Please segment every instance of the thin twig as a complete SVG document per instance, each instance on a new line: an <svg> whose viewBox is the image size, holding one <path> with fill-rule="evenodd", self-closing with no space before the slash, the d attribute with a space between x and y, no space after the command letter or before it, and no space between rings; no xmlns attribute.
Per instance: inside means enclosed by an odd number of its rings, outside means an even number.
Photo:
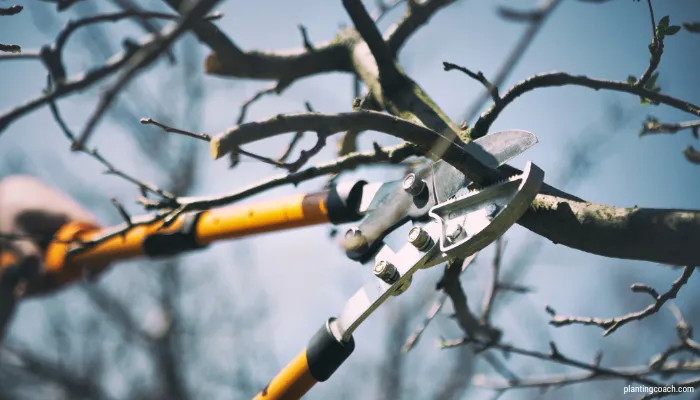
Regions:
<svg viewBox="0 0 700 400"><path fill-rule="evenodd" d="M505 248L505 240L500 236L495 243L495 253L492 264L492 276L489 285L486 290L483 297L481 319L481 324L488 325L490 321L491 314L497 293L501 288L499 284L500 272L503 255Z"/></svg>
<svg viewBox="0 0 700 400"><path fill-rule="evenodd" d="M493 87L498 88L502 86L510 74L515 68L549 17L561 2L561 0L547 0L547 2L536 11L540 17L532 21L519 40L491 82ZM472 104L465 113L462 119L468 123L478 116L480 112L488 100L491 93L488 91L481 94ZM480 130L472 133L472 139L476 139L488 133Z"/></svg>
<svg viewBox="0 0 700 400"><path fill-rule="evenodd" d="M647 0L650 15L652 32L652 40L649 45L650 59L648 66L641 76L634 84L637 86L641 87L645 86L658 66L662 56L664 47L663 38L658 34L651 0Z"/></svg>
<svg viewBox="0 0 700 400"><path fill-rule="evenodd" d="M174 41L187 31L191 26L193 22L200 18L221 0L198 0L175 26L164 30L166 32L160 39L153 42L150 46L142 47L136 50L137 54L134 58L135 62L128 67L111 87L106 90L100 98L95 111L88 120L83 130L75 143L73 150L78 150L84 146L92 134L97 124L108 109L117 96L138 73L157 59L159 55L168 49Z"/></svg>
<svg viewBox="0 0 700 400"><path fill-rule="evenodd" d="M88 155L96 160L106 167L105 174L115 175L137 186L145 197L145 192L150 192L159 196L166 201L163 203L171 203L177 197L173 194L161 189L154 185L142 181L124 172L117 168L100 154L96 148L87 148L83 147L80 151ZM52 115L64 135L70 142L72 147L77 139L63 118L59 110L58 106L53 99L49 99L48 105ZM47 78L47 91L50 92L53 86L50 74Z"/></svg>
<svg viewBox="0 0 700 400"><path fill-rule="evenodd" d="M700 138L700 120L689 121L677 123L662 123L653 117L647 117L643 124L640 136L644 136L650 134L659 134L663 133L670 134L674 134L681 130L690 129L693 135L696 139Z"/></svg>
<svg viewBox="0 0 700 400"><path fill-rule="evenodd" d="M576 324L597 326L605 330L602 336L607 336L629 322L641 320L658 312L665 303L670 300L676 298L680 290L688 281L696 267L685 267L682 274L677 280L673 282L669 291L660 295L652 288L643 284L638 284L632 285L632 291L646 293L653 297L655 301L643 310L618 317L608 319L604 319L591 317L572 317L560 316L552 309L548 307L548 313L553 316L549 324L558 327Z"/></svg>
<svg viewBox="0 0 700 400"><path fill-rule="evenodd" d="M525 93L541 88L567 86L567 85L584 87L596 90L609 90L632 94L655 101L700 117L700 106L676 98L625 82L595 79L584 76L576 76L561 72L553 72L533 76L518 83L501 96L501 101L492 105L490 109L483 113L474 125L472 132L472 138L480 137L486 134L492 124L506 106Z"/></svg>
<svg viewBox="0 0 700 400"><path fill-rule="evenodd" d="M248 99L241 105L239 115L236 124L239 125L243 124L245 121L248 109L252 104L256 102L264 96L274 93L280 94L281 92L279 84L274 84L274 85L256 92L252 97Z"/></svg>
<svg viewBox="0 0 700 400"><path fill-rule="evenodd" d="M488 80L481 71L475 73L464 67L454 64L447 62L443 62L444 71L458 70L464 73L473 79L478 81L487 89L491 96L494 102L500 101L500 97L498 93L498 88L492 84Z"/></svg>
<svg viewBox="0 0 700 400"><path fill-rule="evenodd" d="M525 349L502 343L489 343L482 340L471 338L466 338L455 340L443 340L440 344L441 348L446 349L455 347L475 344L479 346L487 346L491 348L500 350L506 353L516 354L532 358L553 362L586 370L599 376L605 376L611 379L619 379L627 381L634 382L649 386L660 386L661 383L633 373L628 373L614 369L600 366L598 362L590 363L577 360L564 356L558 349L554 342L550 342L550 347L551 351L547 353Z"/></svg>
<svg viewBox="0 0 700 400"><path fill-rule="evenodd" d="M146 125L152 125L156 126L160 128L164 131L168 133L174 133L194 138L208 142L210 142L212 137L207 134L203 133L198 133L192 132L169 126L154 120L151 118L142 118L139 123Z"/></svg>

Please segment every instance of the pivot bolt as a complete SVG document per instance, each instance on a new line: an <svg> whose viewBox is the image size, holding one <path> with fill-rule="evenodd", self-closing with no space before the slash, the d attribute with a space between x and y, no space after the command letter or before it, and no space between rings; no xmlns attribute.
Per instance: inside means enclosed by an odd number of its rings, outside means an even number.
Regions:
<svg viewBox="0 0 700 400"><path fill-rule="evenodd" d="M408 241L415 247L419 250L422 251L429 247L432 242L430 235L420 226L416 226L411 229L408 234Z"/></svg>
<svg viewBox="0 0 700 400"><path fill-rule="evenodd" d="M373 271L376 276L383 281L389 284L393 284L395 282L399 279L399 275L398 271L394 265L387 261L382 260L377 263L374 268Z"/></svg>
<svg viewBox="0 0 700 400"><path fill-rule="evenodd" d="M426 183L422 180L417 177L414 173L409 173L404 179L402 185L403 189L407 192L413 196L419 195L426 187Z"/></svg>
<svg viewBox="0 0 700 400"><path fill-rule="evenodd" d="M358 250L362 249L368 245L367 240L361 231L356 227L352 227L346 231L344 238L345 238L345 245L347 249L354 250Z"/></svg>

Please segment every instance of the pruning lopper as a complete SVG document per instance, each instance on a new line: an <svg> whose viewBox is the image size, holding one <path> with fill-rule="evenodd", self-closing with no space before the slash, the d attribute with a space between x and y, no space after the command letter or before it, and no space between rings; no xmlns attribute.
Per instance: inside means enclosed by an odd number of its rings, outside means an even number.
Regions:
<svg viewBox="0 0 700 400"><path fill-rule="evenodd" d="M351 354L355 347L353 332L390 297L399 295L409 288L413 274L420 269L428 268L459 257L465 258L476 253L504 234L526 211L539 191L545 173L529 161L523 173L478 191L474 190L438 202L438 195L460 190L451 185L456 179L441 180L450 169L431 169L421 175L430 178L427 182L415 175L408 175L401 187L415 200L406 208L397 208L392 203L384 201L373 213L389 212L378 219L369 219L365 226L395 225L408 218L414 220L424 220L418 211L425 208L425 204L436 203L424 211L431 221L413 225L404 244L396 253L387 245L383 245L374 258L373 277L346 302L339 316L328 319L311 339L308 344L253 400L299 399L318 382L326 381ZM361 229L350 229L351 255L368 254L356 250L369 248L367 239ZM397 191L385 198L404 198ZM438 163L437 168L446 168ZM360 241L352 240L361 237Z"/></svg>
<svg viewBox="0 0 700 400"><path fill-rule="evenodd" d="M204 248L215 241L329 222L336 225L363 220L359 225L348 230L344 237L346 254L351 259L364 264L374 259L373 277L348 300L338 317L328 319L300 354L290 362L254 399L299 399L317 383L327 380L354 350L353 332L386 300L407 290L413 275L418 269L431 267L452 259L475 254L505 233L525 212L540 189L545 173L529 161L522 174L477 191L469 189L471 182L463 173L444 161L438 161L398 181L371 183L365 181L343 182L317 193L303 194L264 202L186 213L167 225L160 221L133 226L123 233L119 227L101 228L76 221L65 224L49 243L45 259L46 272L50 280L62 284L77 280L87 271L98 272L111 262L142 256L156 258ZM490 134L464 145L463 149L489 168L497 168L538 142L534 134L524 131L512 130ZM396 253L384 243L385 237L408 222L414 223L404 244ZM0 268L11 266L14 259L10 252L0 253ZM81 244L103 238L89 246ZM118 236L108 234L120 230Z"/></svg>

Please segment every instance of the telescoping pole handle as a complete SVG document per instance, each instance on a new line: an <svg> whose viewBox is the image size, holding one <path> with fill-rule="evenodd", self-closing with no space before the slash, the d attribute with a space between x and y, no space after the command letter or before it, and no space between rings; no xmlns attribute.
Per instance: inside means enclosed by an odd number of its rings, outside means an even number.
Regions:
<svg viewBox="0 0 700 400"><path fill-rule="evenodd" d="M301 352L276 375L265 388L258 393L254 400L299 400L317 383L326 381L354 351L355 345L353 337L347 342L342 342L336 339L331 330L331 325L335 318L330 318L317 332L311 339L306 348Z"/></svg>

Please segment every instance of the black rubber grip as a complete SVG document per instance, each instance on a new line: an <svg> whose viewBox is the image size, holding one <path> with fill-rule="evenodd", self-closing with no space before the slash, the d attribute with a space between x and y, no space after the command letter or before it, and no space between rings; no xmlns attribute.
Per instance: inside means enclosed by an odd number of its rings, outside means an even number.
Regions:
<svg viewBox="0 0 700 400"><path fill-rule="evenodd" d="M336 225L360 220L363 216L359 213L359 209L362 198L362 188L368 183L364 181L358 181L351 189L348 195L345 199L339 194L335 185L330 186L328 190L328 196L326 202L327 215L330 223Z"/></svg>
<svg viewBox="0 0 700 400"><path fill-rule="evenodd" d="M183 215L183 223L177 231L168 233L156 233L151 235L144 239L142 246L145 254L150 257L171 256L188 251L200 249L207 247L199 244L197 241L196 232L197 223L203 212L196 212Z"/></svg>
<svg viewBox="0 0 700 400"><path fill-rule="evenodd" d="M316 381L323 382L327 380L352 353L355 347L354 338L351 337L347 343L339 342L330 330L330 325L336 319L331 317L311 339L306 349L307 361L310 373Z"/></svg>

